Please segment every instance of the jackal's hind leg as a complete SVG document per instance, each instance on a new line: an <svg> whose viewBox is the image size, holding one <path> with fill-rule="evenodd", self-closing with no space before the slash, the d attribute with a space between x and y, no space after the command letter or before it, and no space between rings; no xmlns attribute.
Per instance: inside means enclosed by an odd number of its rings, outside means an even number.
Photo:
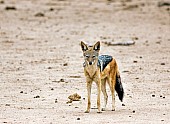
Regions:
<svg viewBox="0 0 170 124"><path fill-rule="evenodd" d="M104 96L104 108L103 106L102 111L105 111L106 109L107 102L108 100L108 96L106 90L106 79L102 79L101 82L101 89Z"/></svg>
<svg viewBox="0 0 170 124"><path fill-rule="evenodd" d="M112 111L115 111L115 90L114 89L110 92L112 92Z"/></svg>
<svg viewBox="0 0 170 124"><path fill-rule="evenodd" d="M108 79L109 85L111 91L112 97L112 111L115 111L115 81L117 80L113 79Z"/></svg>

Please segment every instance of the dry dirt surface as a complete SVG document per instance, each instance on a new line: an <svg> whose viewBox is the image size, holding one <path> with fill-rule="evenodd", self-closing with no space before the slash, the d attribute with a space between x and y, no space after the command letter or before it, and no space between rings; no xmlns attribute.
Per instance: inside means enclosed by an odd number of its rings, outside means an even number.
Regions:
<svg viewBox="0 0 170 124"><path fill-rule="evenodd" d="M75 123L86 124L111 124L115 123L122 124L126 123L147 124L170 123L170 11L169 0L0 0L0 123L15 124L71 124ZM125 90L124 102L122 104L116 95L116 111L111 111L111 94L107 85L109 98L107 110L98 115L96 105L96 98L97 92L95 82L92 88L92 108L90 113L84 113L87 103L87 96L85 78L83 72L83 59L82 52L80 48L80 40L93 44L97 41L101 41L101 54L109 54L114 56L118 63L123 85ZM128 41L135 41L135 44L128 46L112 46L103 42L125 42ZM69 101L68 96L78 93L82 98L78 101ZM101 103L103 106L103 93L101 96Z"/></svg>

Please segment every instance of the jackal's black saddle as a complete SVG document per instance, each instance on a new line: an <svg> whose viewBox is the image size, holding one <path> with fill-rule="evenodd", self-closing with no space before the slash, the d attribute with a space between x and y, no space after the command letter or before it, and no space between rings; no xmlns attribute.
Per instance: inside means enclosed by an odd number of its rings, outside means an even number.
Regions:
<svg viewBox="0 0 170 124"><path fill-rule="evenodd" d="M103 71L105 68L112 60L113 59L112 56L106 55L100 55L98 58L98 64L96 64L100 67L100 71Z"/></svg>

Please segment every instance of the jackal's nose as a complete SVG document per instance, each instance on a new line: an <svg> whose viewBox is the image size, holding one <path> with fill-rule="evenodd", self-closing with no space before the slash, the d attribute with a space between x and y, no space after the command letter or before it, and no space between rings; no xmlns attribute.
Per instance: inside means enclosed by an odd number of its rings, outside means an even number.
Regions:
<svg viewBox="0 0 170 124"><path fill-rule="evenodd" d="M92 62L89 62L89 65L92 65Z"/></svg>

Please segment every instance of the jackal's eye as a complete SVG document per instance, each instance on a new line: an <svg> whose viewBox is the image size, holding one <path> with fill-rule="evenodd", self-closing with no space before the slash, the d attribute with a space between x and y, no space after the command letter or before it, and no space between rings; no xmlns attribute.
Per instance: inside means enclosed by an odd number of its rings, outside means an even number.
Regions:
<svg viewBox="0 0 170 124"><path fill-rule="evenodd" d="M97 56L94 55L91 57L95 58Z"/></svg>
<svg viewBox="0 0 170 124"><path fill-rule="evenodd" d="M86 59L87 58L91 57L89 55L85 55Z"/></svg>

